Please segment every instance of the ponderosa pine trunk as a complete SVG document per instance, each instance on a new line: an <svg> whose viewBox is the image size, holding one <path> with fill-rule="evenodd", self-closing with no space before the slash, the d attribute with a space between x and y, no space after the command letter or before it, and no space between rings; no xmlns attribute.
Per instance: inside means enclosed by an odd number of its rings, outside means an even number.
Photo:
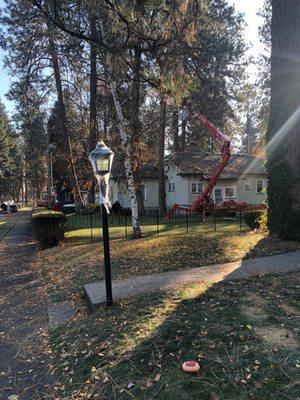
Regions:
<svg viewBox="0 0 300 400"><path fill-rule="evenodd" d="M176 106L172 114L172 125L173 143L173 149L175 152L179 151L179 116L178 109Z"/></svg>
<svg viewBox="0 0 300 400"><path fill-rule="evenodd" d="M166 201L165 178L165 164L164 160L165 154L165 144L166 122L166 104L165 100L163 96L161 96L160 101L159 125L158 134L158 141L157 139L158 145L157 149L158 163L158 173L159 177L158 182L159 185L158 190L158 196L159 216L165 216L167 211Z"/></svg>
<svg viewBox="0 0 300 400"><path fill-rule="evenodd" d="M119 98L117 93L115 81L110 83L110 88L113 99L118 120L119 130L123 153L124 155L124 165L127 181L129 193L132 215L133 239L140 238L142 235L139 223L139 218L135 185L132 167L130 152L130 142L125 129L125 122Z"/></svg>
<svg viewBox="0 0 300 400"><path fill-rule="evenodd" d="M299 61L300 47L300 2L293 0L272 0L272 25L271 29L272 37L271 72L271 93L270 116L267 138L267 149L268 161L267 165L268 179L268 201L269 205L268 218L268 225L271 232L283 238L291 239L300 238L300 103L300 65Z"/></svg>
<svg viewBox="0 0 300 400"><path fill-rule="evenodd" d="M27 172L27 168L26 166L24 177L24 201L27 206L28 203L28 183Z"/></svg>
<svg viewBox="0 0 300 400"><path fill-rule="evenodd" d="M57 95L59 107L59 111L60 121L62 126L62 130L65 134L67 139L70 161L70 163L75 183L76 188L81 204L83 203L83 200L80 186L76 170L70 135L69 128L67 120L65 103L64 98L60 70L57 52L53 36L52 28L51 23L47 18L46 22L48 30L48 36L49 50L53 69L54 73Z"/></svg>
<svg viewBox="0 0 300 400"><path fill-rule="evenodd" d="M186 140L186 120L187 119L183 118L181 120L181 150L183 151L185 150Z"/></svg>
<svg viewBox="0 0 300 400"><path fill-rule="evenodd" d="M97 49L95 43L91 43L90 46L90 92L89 107L90 111L89 120L89 137L88 146L89 154L93 151L97 143ZM91 182L89 188L88 195L88 199L89 203L95 203L95 182L94 175L91 168ZM96 37L97 32L96 27L96 18L94 14L90 14L90 28L91 36Z"/></svg>
<svg viewBox="0 0 300 400"><path fill-rule="evenodd" d="M132 84L132 105L131 114L132 136L132 165L134 180L136 187L136 193L138 208L139 215L143 214L145 210L144 205L143 193L141 185L142 184L141 179L139 172L140 168L140 157L141 151L140 147L141 143L141 129L139 116L140 114L140 86L141 52L138 45L134 51L134 74Z"/></svg>

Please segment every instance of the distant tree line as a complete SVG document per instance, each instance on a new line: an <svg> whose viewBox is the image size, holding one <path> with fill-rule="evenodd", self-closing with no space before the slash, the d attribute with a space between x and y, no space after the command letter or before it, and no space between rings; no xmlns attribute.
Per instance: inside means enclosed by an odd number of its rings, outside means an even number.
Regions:
<svg viewBox="0 0 300 400"><path fill-rule="evenodd" d="M11 122L3 104L0 101L0 200L7 200L6 197L16 198L18 199L22 186L22 160L20 152L20 145L18 136Z"/></svg>
<svg viewBox="0 0 300 400"><path fill-rule="evenodd" d="M252 131L252 105L246 113L245 83L245 69L248 63L243 32L245 21L226 0L116 1L101 0L97 1L8 0L1 14L1 44L6 53L6 66L14 78L9 95L17 104L14 118L25 183L37 197L47 188L47 164L49 160L49 148L52 148L55 188L69 187L74 189L77 200L81 201L81 189L88 190L90 202L94 200L95 182L87 157L100 137L116 152L123 156L131 203L135 236L140 236L139 216L144 207L139 169L145 162L156 161L159 169L159 184L160 214L166 213L164 166L165 151L183 151L188 143L193 142L206 151L215 151L215 146L209 134L198 124L183 119L182 110L185 102L191 99L195 111L202 111L221 129L227 132L236 144L243 129ZM253 141L244 139L245 150L249 152ZM246 127L243 116L247 115Z"/></svg>

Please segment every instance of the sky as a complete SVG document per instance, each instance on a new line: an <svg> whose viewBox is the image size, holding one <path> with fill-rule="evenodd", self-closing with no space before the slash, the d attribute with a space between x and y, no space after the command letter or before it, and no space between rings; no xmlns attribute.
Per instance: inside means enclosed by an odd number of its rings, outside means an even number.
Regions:
<svg viewBox="0 0 300 400"><path fill-rule="evenodd" d="M229 4L235 5L236 10L244 14L247 25L245 32L245 37L247 42L251 44L251 48L249 50L249 55L256 57L259 53L263 51L263 48L259 41L258 31L258 27L263 23L262 18L257 16L257 12L262 8L264 0L228 0ZM11 79L8 74L3 67L3 60L4 54L2 50L0 50L0 99L5 105L9 113L13 113L14 109L14 103L6 99L5 95L8 90L10 85ZM250 76L254 76L257 68L253 65L249 67L249 72ZM3 7L5 1L0 0L0 7Z"/></svg>
<svg viewBox="0 0 300 400"><path fill-rule="evenodd" d="M245 37L247 42L251 44L251 48L249 49L249 53L256 58L259 53L263 52L263 46L260 42L258 28L263 22L263 18L257 15L258 11L263 7L264 0L228 0L228 3L235 6L236 10L244 14L245 16L245 20L247 25L245 31ZM255 67L251 66L249 71L255 71Z"/></svg>

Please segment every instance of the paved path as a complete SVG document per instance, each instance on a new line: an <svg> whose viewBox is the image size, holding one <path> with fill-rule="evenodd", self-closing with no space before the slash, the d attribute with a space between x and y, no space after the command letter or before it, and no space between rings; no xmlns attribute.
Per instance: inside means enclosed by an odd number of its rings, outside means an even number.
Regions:
<svg viewBox="0 0 300 400"><path fill-rule="evenodd" d="M218 282L222 280L245 278L247 277L269 273L281 273L294 271L300 268L300 250L295 252L266 257L262 257L245 260L223 264L220 264L180 271L174 271L143 276L139 276L125 280L113 280L113 294L114 298L127 297L155 290L168 290L188 284L200 282ZM85 285L84 289L87 300L92 311L105 302L105 283L103 281Z"/></svg>
<svg viewBox="0 0 300 400"><path fill-rule="evenodd" d="M0 400L8 399L12 395L17 395L19 400L54 399L53 391L54 379L50 373L49 366L50 361L45 341L45 337L48 327L46 304L42 291L42 287L34 271L33 266L35 251L35 244L31 238L29 222L29 216L24 216L20 220L0 245L0 378Z"/></svg>

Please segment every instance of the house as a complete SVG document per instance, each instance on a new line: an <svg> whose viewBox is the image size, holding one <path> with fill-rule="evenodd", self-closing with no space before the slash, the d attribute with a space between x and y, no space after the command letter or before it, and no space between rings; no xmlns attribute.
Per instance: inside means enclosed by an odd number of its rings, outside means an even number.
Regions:
<svg viewBox="0 0 300 400"><path fill-rule="evenodd" d="M197 197L203 190L215 171L217 166L221 159L221 154L209 154L197 149L189 147L186 152L176 152L165 157L166 197L167 206L170 207L175 203L179 205L186 206L191 205ZM229 200L234 200L248 203L249 204L262 204L266 199L266 187L267 183L266 172L263 159L249 155L241 154L233 154L228 164L217 181L212 194L212 198L215 204ZM145 165L139 169L139 174L143 188L144 202L145 208L157 208L158 204L158 171L155 163ZM123 207L130 207L128 192L124 171L119 161L112 170L112 176L110 182L111 202L119 201Z"/></svg>
<svg viewBox="0 0 300 400"><path fill-rule="evenodd" d="M125 208L130 208L130 204L128 188L127 186L124 165L122 158L116 155L113 163L111 177L109 184L110 186L110 199L112 204L117 201ZM158 207L158 171L157 167L155 163L149 163L140 167L138 172L141 183L144 203L145 208L151 208L153 209Z"/></svg>
<svg viewBox="0 0 300 400"><path fill-rule="evenodd" d="M57 193L57 199L61 205L72 204L74 203L74 196L71 189L66 187L62 187Z"/></svg>

